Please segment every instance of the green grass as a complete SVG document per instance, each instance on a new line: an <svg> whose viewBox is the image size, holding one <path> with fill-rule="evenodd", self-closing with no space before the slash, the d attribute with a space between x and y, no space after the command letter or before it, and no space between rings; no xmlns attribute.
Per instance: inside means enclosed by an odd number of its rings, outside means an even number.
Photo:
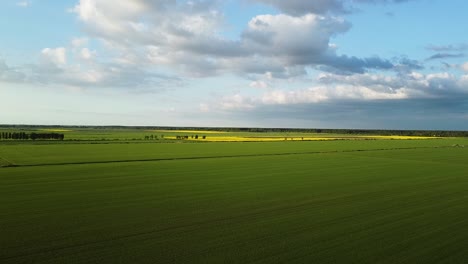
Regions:
<svg viewBox="0 0 468 264"><path fill-rule="evenodd" d="M445 139L441 140L386 140L362 141L175 144L171 143L148 144L18 144L0 145L0 156L19 166L0 169L0 263L466 263L468 256L468 148L453 148L452 144L466 144L466 139Z"/></svg>
<svg viewBox="0 0 468 264"><path fill-rule="evenodd" d="M206 157L215 157L225 156L293 154L324 152L368 150L379 150L415 148L449 147L456 143L467 144L468 140L462 139L436 139L432 140L371 140L353 141L349 140L292 142L257 142L241 143L212 142L200 144L196 143L139 143L75 144L57 142L57 144L48 143L44 144L27 144L21 143L0 145L0 157L8 160L12 163L18 165L33 165L77 163L137 161L148 161L162 159L172 159Z"/></svg>

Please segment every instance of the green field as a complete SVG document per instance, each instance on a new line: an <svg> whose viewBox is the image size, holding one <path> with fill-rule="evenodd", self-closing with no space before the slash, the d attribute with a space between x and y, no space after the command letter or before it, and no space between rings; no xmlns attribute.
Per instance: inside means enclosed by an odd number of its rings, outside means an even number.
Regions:
<svg viewBox="0 0 468 264"><path fill-rule="evenodd" d="M110 131L76 134L74 140L59 142L0 142L0 263L468 263L468 147L468 139L458 138L415 140L363 140L255 142L215 142L197 143L162 140L151 142L129 140L142 137L140 131ZM105 134L118 138L118 142L99 141Z"/></svg>

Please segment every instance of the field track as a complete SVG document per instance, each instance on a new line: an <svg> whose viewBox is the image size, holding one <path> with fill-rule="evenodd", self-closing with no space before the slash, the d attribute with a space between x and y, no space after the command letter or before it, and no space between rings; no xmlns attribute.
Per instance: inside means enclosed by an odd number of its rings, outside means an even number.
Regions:
<svg viewBox="0 0 468 264"><path fill-rule="evenodd" d="M26 164L23 165L10 162L5 159L5 167L27 167L50 166L64 166L69 165L92 164L122 163L141 162L152 162L165 161L188 160L210 159L227 158L238 158L249 157L282 156L298 155L309 154L319 154L334 153L363 152L367 151L371 152L376 151L402 150L423 149L451 148L449 146L434 146L432 147L410 147L406 148L402 147L398 148L388 148L366 149L343 150L327 151L318 151L298 152L276 153L254 154L229 155L211 156L186 157L166 158L144 159L136 159L120 160L98 161L73 162L61 163ZM2 159L0 156L0 163Z"/></svg>

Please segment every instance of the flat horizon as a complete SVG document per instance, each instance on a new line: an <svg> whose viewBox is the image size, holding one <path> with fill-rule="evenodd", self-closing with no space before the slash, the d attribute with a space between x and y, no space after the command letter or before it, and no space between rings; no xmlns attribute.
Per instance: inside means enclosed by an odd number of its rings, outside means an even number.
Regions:
<svg viewBox="0 0 468 264"><path fill-rule="evenodd" d="M70 0L44 3L34 0L6 0L0 6L0 124L34 124L151 126L159 123L167 126L224 127L345 128L399 130L468 130L468 42L464 26L468 21L465 12L468 8L467 1L373 0L278 1L274 0L225 1L159 1L141 0L116 2L108 0Z"/></svg>

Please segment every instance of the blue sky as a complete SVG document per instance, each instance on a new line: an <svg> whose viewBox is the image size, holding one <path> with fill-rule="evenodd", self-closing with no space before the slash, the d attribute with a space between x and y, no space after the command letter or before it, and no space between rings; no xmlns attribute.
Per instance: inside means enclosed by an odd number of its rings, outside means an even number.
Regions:
<svg viewBox="0 0 468 264"><path fill-rule="evenodd" d="M468 130L468 41L466 31L468 2L460 0L321 0L313 1L249 0L227 1L205 0L186 1L166 0L137 0L116 2L111 0L23 1L8 0L0 2L0 124L209 126L414 129Z"/></svg>

